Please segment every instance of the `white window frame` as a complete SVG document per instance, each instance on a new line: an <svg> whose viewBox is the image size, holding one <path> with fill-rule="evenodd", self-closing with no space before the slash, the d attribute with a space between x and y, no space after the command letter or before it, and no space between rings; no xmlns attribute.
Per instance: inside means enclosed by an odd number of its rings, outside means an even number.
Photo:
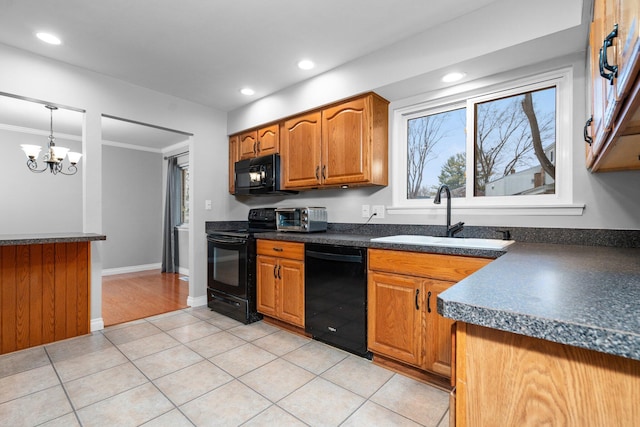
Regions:
<svg viewBox="0 0 640 427"><path fill-rule="evenodd" d="M446 202L435 206L432 199L407 199L407 123L410 119L466 106L467 128L466 140L467 164L466 198L452 198L451 205L453 209L464 209L466 214L491 215L581 215L585 206L573 202L573 73L572 68L568 67L527 77L496 85L399 107L392 112L392 124L393 128L391 145L392 191L393 205L386 208L391 213L414 214L434 213L446 208ZM474 157L475 129L473 129L475 104L549 87L556 86L556 178L555 194L474 197Z"/></svg>

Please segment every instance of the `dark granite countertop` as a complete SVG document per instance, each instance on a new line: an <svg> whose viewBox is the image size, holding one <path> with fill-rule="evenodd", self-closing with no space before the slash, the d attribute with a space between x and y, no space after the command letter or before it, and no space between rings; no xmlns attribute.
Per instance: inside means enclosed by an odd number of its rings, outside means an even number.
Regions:
<svg viewBox="0 0 640 427"><path fill-rule="evenodd" d="M626 248L540 244L516 244L509 248L509 252L439 295L437 312L448 318L496 329L640 360L640 248Z"/></svg>
<svg viewBox="0 0 640 427"><path fill-rule="evenodd" d="M438 310L443 316L461 321L634 359L640 360L640 248L628 248L537 243L515 243L503 251L424 246L371 242L372 235L332 233L293 233L272 232L260 234L258 238L314 243L358 246L362 247L499 258L441 294L438 299Z"/></svg>
<svg viewBox="0 0 640 427"><path fill-rule="evenodd" d="M93 233L71 232L65 233L49 233L27 234L0 234L0 246L24 245L53 243L82 242L102 240L106 240L106 236Z"/></svg>
<svg viewBox="0 0 640 427"><path fill-rule="evenodd" d="M496 258L504 254L506 251L468 248L460 248L436 246L415 245L375 242L369 241L372 238L381 236L375 235L336 233L305 233L283 232L270 232L266 233L261 233L256 237L264 239L280 240L307 243L311 243L372 248L402 250L406 251L435 253L451 255L460 255Z"/></svg>

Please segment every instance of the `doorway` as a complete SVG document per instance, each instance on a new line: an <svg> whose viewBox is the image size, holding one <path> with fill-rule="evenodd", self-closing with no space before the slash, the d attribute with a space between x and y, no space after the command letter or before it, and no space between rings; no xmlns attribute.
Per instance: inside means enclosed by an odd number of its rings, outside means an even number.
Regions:
<svg viewBox="0 0 640 427"><path fill-rule="evenodd" d="M189 245L184 243L189 237L188 215L186 223L176 223L175 244L182 248L182 263L175 273L160 273L163 248L163 229L166 180L166 156L181 155L182 166L188 168L190 134L111 116L102 115L102 210L103 232L108 237L103 246L102 316L105 327L186 307L187 298L189 294L188 272Z"/></svg>

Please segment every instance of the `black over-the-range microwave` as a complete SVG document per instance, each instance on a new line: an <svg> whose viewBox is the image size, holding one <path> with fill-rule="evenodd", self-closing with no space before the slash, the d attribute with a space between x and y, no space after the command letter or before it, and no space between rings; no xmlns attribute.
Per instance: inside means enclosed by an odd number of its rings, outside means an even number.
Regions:
<svg viewBox="0 0 640 427"><path fill-rule="evenodd" d="M264 195L287 194L296 194L296 191L280 190L280 158L279 153L250 159L242 160L235 163L235 195Z"/></svg>

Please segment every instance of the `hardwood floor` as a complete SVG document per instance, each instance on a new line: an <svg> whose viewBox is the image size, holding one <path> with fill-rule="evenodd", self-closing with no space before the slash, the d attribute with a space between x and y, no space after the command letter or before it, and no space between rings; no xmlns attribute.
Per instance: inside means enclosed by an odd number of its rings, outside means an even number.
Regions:
<svg viewBox="0 0 640 427"><path fill-rule="evenodd" d="M188 282L180 279L181 275L172 273L162 273L158 270L147 271L107 276L102 277L102 316L105 327L134 320L181 309L188 307L186 303L188 295Z"/></svg>

